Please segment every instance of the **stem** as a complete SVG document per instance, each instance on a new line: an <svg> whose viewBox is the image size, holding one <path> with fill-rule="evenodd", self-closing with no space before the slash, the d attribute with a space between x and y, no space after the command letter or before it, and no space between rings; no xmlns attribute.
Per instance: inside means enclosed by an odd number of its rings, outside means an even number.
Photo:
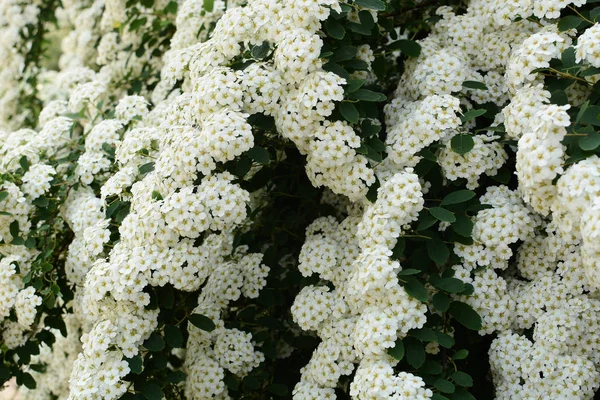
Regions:
<svg viewBox="0 0 600 400"><path fill-rule="evenodd" d="M592 25L596 22L594 22L592 21L583 16L578 10L570 5L567 7L574 12L576 12L574 13L585 21Z"/></svg>
<svg viewBox="0 0 600 400"><path fill-rule="evenodd" d="M557 70L551 67L548 67L548 70L562 77L577 80L583 82L587 85L590 85L590 83L586 80L582 78Z"/></svg>
<svg viewBox="0 0 600 400"><path fill-rule="evenodd" d="M401 235L401 237L409 237L418 238L431 239L431 237L429 237L422 235L414 234L411 234L407 235Z"/></svg>

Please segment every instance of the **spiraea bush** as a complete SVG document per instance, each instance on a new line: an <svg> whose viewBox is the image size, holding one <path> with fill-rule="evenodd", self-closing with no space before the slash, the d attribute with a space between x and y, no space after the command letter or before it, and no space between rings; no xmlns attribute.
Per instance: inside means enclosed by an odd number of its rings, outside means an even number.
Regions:
<svg viewBox="0 0 600 400"><path fill-rule="evenodd" d="M296 399L418 400L519 399L593 399L600 384L600 2L595 0L3 0L0 6L0 381L15 378L25 399Z"/></svg>

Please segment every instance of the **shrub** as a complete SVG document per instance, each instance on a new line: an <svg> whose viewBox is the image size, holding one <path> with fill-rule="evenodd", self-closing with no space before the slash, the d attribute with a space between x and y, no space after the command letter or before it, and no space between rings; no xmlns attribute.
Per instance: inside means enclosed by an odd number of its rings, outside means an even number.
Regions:
<svg viewBox="0 0 600 400"><path fill-rule="evenodd" d="M0 321L2 328L0 377L4 383L14 376L26 398L55 399L369 399L591 399L600 385L600 257L600 34L598 1L260 0L34 0L7 0L1 3L0 176Z"/></svg>

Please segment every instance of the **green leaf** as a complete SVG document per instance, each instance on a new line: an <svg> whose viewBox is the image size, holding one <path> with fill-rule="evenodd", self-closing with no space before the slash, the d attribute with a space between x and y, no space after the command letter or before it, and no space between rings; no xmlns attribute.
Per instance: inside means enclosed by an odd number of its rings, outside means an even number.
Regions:
<svg viewBox="0 0 600 400"><path fill-rule="evenodd" d="M409 365L417 369L421 367L425 361L426 357L426 353L422 342L417 339L411 337L407 337L403 339L406 351L406 359Z"/></svg>
<svg viewBox="0 0 600 400"><path fill-rule="evenodd" d="M560 19L557 25L560 32L564 31L577 28L583 21L584 20L580 17L575 15L569 15Z"/></svg>
<svg viewBox="0 0 600 400"><path fill-rule="evenodd" d="M371 34L371 29L359 23L353 22L345 22L345 27L355 33L366 36L370 36Z"/></svg>
<svg viewBox="0 0 600 400"><path fill-rule="evenodd" d="M455 342L453 337L443 332L439 331L436 332L437 337L437 341L440 345L441 346L446 348L450 348L454 346Z"/></svg>
<svg viewBox="0 0 600 400"><path fill-rule="evenodd" d="M471 237L474 224L470 217L466 215L462 214L456 214L456 221L451 226L454 231L458 234L465 237Z"/></svg>
<svg viewBox="0 0 600 400"><path fill-rule="evenodd" d="M377 137L370 137L372 138L368 138L365 142L368 146L378 152L383 152L386 150L386 146L384 142L383 142Z"/></svg>
<svg viewBox="0 0 600 400"><path fill-rule="evenodd" d="M22 169L26 172L29 170L30 164L27 157L26 156L22 156L19 161L19 163Z"/></svg>
<svg viewBox="0 0 600 400"><path fill-rule="evenodd" d="M370 12L366 10L363 10L359 12L359 18L360 22L364 27L368 29L372 29L375 25L375 22L371 13L372 12Z"/></svg>
<svg viewBox="0 0 600 400"><path fill-rule="evenodd" d="M483 83L478 81L473 81L467 80L463 82L462 86L468 89L488 90L487 86Z"/></svg>
<svg viewBox="0 0 600 400"><path fill-rule="evenodd" d="M441 221L449 222L451 223L456 221L456 218L452 212L444 208L440 207L433 207L429 209L429 211L435 218Z"/></svg>
<svg viewBox="0 0 600 400"><path fill-rule="evenodd" d="M54 284L53 283L50 287L51 290L54 295L58 295L60 292L60 287L58 285Z"/></svg>
<svg viewBox="0 0 600 400"><path fill-rule="evenodd" d="M265 41L263 41L263 43L257 46L253 46L251 50L251 54L254 59L261 60L265 58L268 54L270 50L269 42Z"/></svg>
<svg viewBox="0 0 600 400"><path fill-rule="evenodd" d="M600 114L600 106L593 105L595 106L590 106L586 108L581 114L579 123L586 124L596 126L600 126L600 120L597 118Z"/></svg>
<svg viewBox="0 0 600 400"><path fill-rule="evenodd" d="M143 368L143 360L140 354L136 356L128 359L128 358L125 359L128 363L130 369L132 373L136 374L140 374L142 372Z"/></svg>
<svg viewBox="0 0 600 400"><path fill-rule="evenodd" d="M576 64L575 60L576 60L575 48L573 47L568 47L568 48L564 50L561 54L561 60L564 68L565 67L571 67L575 65Z"/></svg>
<svg viewBox="0 0 600 400"><path fill-rule="evenodd" d="M427 327L424 327L420 329L416 329L409 331L409 335L418 339L424 342L435 342L437 339L436 333L432 329Z"/></svg>
<svg viewBox="0 0 600 400"><path fill-rule="evenodd" d="M408 57L414 58L418 57L421 53L421 47L419 43L413 40L403 39L391 43L390 49L395 49L399 50Z"/></svg>
<svg viewBox="0 0 600 400"><path fill-rule="evenodd" d="M400 270L397 274L399 276L405 276L418 274L422 272L421 270L415 269L407 268L409 269L404 269Z"/></svg>
<svg viewBox="0 0 600 400"><path fill-rule="evenodd" d="M31 249L35 247L36 245L36 239L33 237L29 237L25 240L24 244L26 248Z"/></svg>
<svg viewBox="0 0 600 400"><path fill-rule="evenodd" d="M241 157L240 157L235 167L235 174L240 178L242 178L248 173L252 166L252 161L249 157L243 156Z"/></svg>
<svg viewBox="0 0 600 400"><path fill-rule="evenodd" d="M457 385L464 387L469 387L473 386L473 381L472 377L468 374L464 372L458 371L453 372L450 377Z"/></svg>
<svg viewBox="0 0 600 400"><path fill-rule="evenodd" d="M115 217L115 221L120 224L129 213L130 211L130 203L124 203L125 205L121 208L120 208Z"/></svg>
<svg viewBox="0 0 600 400"><path fill-rule="evenodd" d="M476 400L476 398L465 389L463 388L457 388L456 392L452 395L452 400Z"/></svg>
<svg viewBox="0 0 600 400"><path fill-rule="evenodd" d="M417 231L422 231L430 227L435 224L438 220L433 216L426 210L423 210L419 217L418 221L419 223L417 226Z"/></svg>
<svg viewBox="0 0 600 400"><path fill-rule="evenodd" d="M330 19L327 19L323 24L325 30L329 36L334 38L335 39L340 40L344 38L346 32L343 26L338 21Z"/></svg>
<svg viewBox="0 0 600 400"><path fill-rule="evenodd" d="M426 242L427 251L430 258L439 265L444 265L447 261L449 257L450 253L448 248L439 236L435 235L431 239Z"/></svg>
<svg viewBox="0 0 600 400"><path fill-rule="evenodd" d="M141 27L146 24L147 20L147 18L146 17L142 17L134 20L130 23L129 27L131 31L138 31L140 27Z"/></svg>
<svg viewBox="0 0 600 400"><path fill-rule="evenodd" d="M365 81L362 79L349 79L344 89L346 93L350 93L354 92L364 85Z"/></svg>
<svg viewBox="0 0 600 400"><path fill-rule="evenodd" d="M342 46L334 51L334 54L331 58L332 61L337 62L349 60L355 57L357 53L357 48L354 46Z"/></svg>
<svg viewBox="0 0 600 400"><path fill-rule="evenodd" d="M370 159L376 162L381 162L383 159L382 155L377 151L371 147L370 146L366 146L367 153L366 156Z"/></svg>
<svg viewBox="0 0 600 400"><path fill-rule="evenodd" d="M569 100L567 95L565 91L563 90L556 90L551 93L550 101L554 104L560 105L564 105L569 104Z"/></svg>
<svg viewBox="0 0 600 400"><path fill-rule="evenodd" d="M370 102L382 102L387 100L387 97L383 93L375 92L370 90L364 89L360 89L350 95L353 99Z"/></svg>
<svg viewBox="0 0 600 400"><path fill-rule="evenodd" d="M419 372L425 374L433 375L437 375L441 374L443 370L442 366L439 362L432 360L427 360L420 369Z"/></svg>
<svg viewBox="0 0 600 400"><path fill-rule="evenodd" d="M361 122L361 133L365 136L370 136L375 135L381 131L381 125L378 120L366 119Z"/></svg>
<svg viewBox="0 0 600 400"><path fill-rule="evenodd" d="M380 11L384 11L386 8L386 4L384 1L378 0L354 0L354 4L361 7L373 10Z"/></svg>
<svg viewBox="0 0 600 400"><path fill-rule="evenodd" d="M584 77L589 76L596 75L600 74L600 68L592 67L588 67L579 73L579 76Z"/></svg>
<svg viewBox="0 0 600 400"><path fill-rule="evenodd" d="M578 143L580 148L585 151L592 151L599 147L600 145L600 134L597 132L593 132L586 135L588 136L583 136L579 138Z"/></svg>
<svg viewBox="0 0 600 400"><path fill-rule="evenodd" d="M166 377L168 382L175 384L182 382L186 379L187 376L185 372L181 371L174 371L170 373Z"/></svg>
<svg viewBox="0 0 600 400"><path fill-rule="evenodd" d="M33 371L42 373L47 371L45 370L47 369L45 364L30 364L29 366ZM0 382L2 381L2 377L0 375Z"/></svg>
<svg viewBox="0 0 600 400"><path fill-rule="evenodd" d="M274 383L269 386L269 391L275 395L278 396L286 396L289 392L287 385Z"/></svg>
<svg viewBox="0 0 600 400"><path fill-rule="evenodd" d="M152 191L152 199L153 199L158 201L163 200L163 196L157 191Z"/></svg>
<svg viewBox="0 0 600 400"><path fill-rule="evenodd" d="M441 203L441 205L446 205L457 204L468 201L477 195L473 191L469 190L459 190L448 194L444 198Z"/></svg>
<svg viewBox="0 0 600 400"><path fill-rule="evenodd" d="M9 193L5 191L4 191L0 191L0 201L2 201L6 199L7 197L8 199Z"/></svg>
<svg viewBox="0 0 600 400"><path fill-rule="evenodd" d="M140 166L138 169L140 174L143 175L148 173L154 170L154 162L150 162Z"/></svg>
<svg viewBox="0 0 600 400"><path fill-rule="evenodd" d="M151 335L143 344L144 347L151 352L157 352L163 350L165 346L165 343L162 337L159 333L155 332L154 331Z"/></svg>
<svg viewBox="0 0 600 400"><path fill-rule="evenodd" d="M46 306L46 307L50 309L53 308L56 300L56 296L52 293L49 293L44 301L44 303Z"/></svg>
<svg viewBox="0 0 600 400"><path fill-rule="evenodd" d="M433 296L433 305L435 309L441 312L445 312L447 311L451 301L450 297L447 294L439 292Z"/></svg>
<svg viewBox="0 0 600 400"><path fill-rule="evenodd" d="M25 372L20 375L17 376L19 382L16 382L20 385L22 385L29 389L34 390L37 386L37 384L35 380L31 374Z"/></svg>
<svg viewBox="0 0 600 400"><path fill-rule="evenodd" d="M329 62L324 65L323 64L323 69L326 71L332 72L343 78L347 80L351 78L348 72L343 67L336 63L332 62Z"/></svg>
<svg viewBox="0 0 600 400"><path fill-rule="evenodd" d="M3 383L7 381L11 378L11 374L10 370L6 367L2 365L0 365L0 383Z"/></svg>
<svg viewBox="0 0 600 400"><path fill-rule="evenodd" d="M482 326L482 322L481 318L477 312L469 305L465 303L457 301L453 301L450 305L449 309L449 313L461 324L467 328L476 331L480 330Z"/></svg>
<svg viewBox="0 0 600 400"><path fill-rule="evenodd" d="M423 302L427 302L429 297L428 298L428 293L425 287L416 277L412 276L408 276L402 279L405 281L404 288L409 295L414 298Z"/></svg>
<svg viewBox="0 0 600 400"><path fill-rule="evenodd" d="M189 318L189 322L191 323L198 328L208 332L212 332L216 327L215 323L209 318L203 315L199 314L192 314Z"/></svg>
<svg viewBox="0 0 600 400"><path fill-rule="evenodd" d="M467 153L472 150L474 146L474 142L473 138L469 135L465 134L459 134L454 136L451 140L451 147L453 151L460 155L463 155Z"/></svg>
<svg viewBox="0 0 600 400"><path fill-rule="evenodd" d="M486 109L473 109L466 111L461 117L461 121L464 123L474 119L480 116L485 114L487 111Z"/></svg>
<svg viewBox="0 0 600 400"><path fill-rule="evenodd" d="M433 386L439 390L443 393L454 393L455 389L455 386L451 382L446 380L442 378L439 378L434 381Z"/></svg>
<svg viewBox="0 0 600 400"><path fill-rule="evenodd" d="M248 156L254 161L260 164L268 164L270 159L269 152L265 148L257 146L255 146L247 152Z"/></svg>
<svg viewBox="0 0 600 400"><path fill-rule="evenodd" d="M17 237L19 236L20 231L19 224L17 220L14 221L9 224L9 231L12 236L16 238Z"/></svg>
<svg viewBox="0 0 600 400"><path fill-rule="evenodd" d="M214 8L214 0L203 0L203 5L204 9L208 12L212 12Z"/></svg>
<svg viewBox="0 0 600 400"><path fill-rule="evenodd" d="M376 179L374 183L370 186L368 191L366 197L369 201L373 203L377 200L378 190L380 187L380 182L376 176L375 180Z"/></svg>
<svg viewBox="0 0 600 400"><path fill-rule="evenodd" d="M48 207L49 203L49 199L43 196L42 197L38 197L38 198L32 201L32 204L41 208L45 208Z"/></svg>
<svg viewBox="0 0 600 400"><path fill-rule="evenodd" d="M394 260L399 260L403 254L405 249L406 244L406 240L404 238L400 237L392 250L392 254L391 258ZM402 269L398 274L399 275L412 275L412 273L406 273L407 270ZM421 272L417 270L414 271L418 271L415 273Z"/></svg>
<svg viewBox="0 0 600 400"><path fill-rule="evenodd" d="M429 282L435 287L446 292L451 293L458 293L464 290L464 282L457 278L451 277L441 278L435 275L430 278Z"/></svg>
<svg viewBox="0 0 600 400"><path fill-rule="evenodd" d="M177 14L178 7L178 3L175 1L170 1L167 5L163 10L164 13L167 14Z"/></svg>
<svg viewBox="0 0 600 400"><path fill-rule="evenodd" d="M431 399L434 400L450 400L449 398L445 396L438 393L433 393Z"/></svg>
<svg viewBox="0 0 600 400"><path fill-rule="evenodd" d="M359 113L354 104L352 103L347 102L343 102L339 104L339 109L342 116L349 122L353 124L357 124L359 121Z"/></svg>
<svg viewBox="0 0 600 400"><path fill-rule="evenodd" d="M461 350L456 351L454 355L452 357L453 360L460 360L464 359L468 356L469 352L469 351L465 349L461 349Z"/></svg>
<svg viewBox="0 0 600 400"><path fill-rule="evenodd" d="M183 347L184 339L181 331L178 326L171 325L167 325L164 329L164 337L166 341L171 347L175 348L179 348Z"/></svg>
<svg viewBox="0 0 600 400"><path fill-rule="evenodd" d="M140 387L140 391L143 396L148 400L161 400L164 395L161 386L156 383L152 382L147 382Z"/></svg>
<svg viewBox="0 0 600 400"><path fill-rule="evenodd" d="M584 77L600 74L600 68L590 66L583 70L579 73L579 76Z"/></svg>
<svg viewBox="0 0 600 400"><path fill-rule="evenodd" d="M403 358L405 354L405 350L403 342L401 339L397 339L399 340L396 340L395 345L393 348L388 348L387 353L391 356L397 360L401 361Z"/></svg>

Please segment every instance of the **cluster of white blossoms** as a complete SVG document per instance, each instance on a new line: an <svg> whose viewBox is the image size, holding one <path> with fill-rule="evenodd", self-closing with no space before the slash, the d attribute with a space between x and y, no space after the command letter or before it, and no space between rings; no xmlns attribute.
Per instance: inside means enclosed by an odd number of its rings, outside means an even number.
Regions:
<svg viewBox="0 0 600 400"><path fill-rule="evenodd" d="M249 194L233 182L233 175L226 173L215 173L216 164L231 160L254 146L252 133L243 111L253 104L254 110L270 114L256 93L264 97L270 92L262 89L260 80L253 80L223 65L241 51L231 39L239 38L247 44L270 42L276 48L273 63L263 65L284 78L281 87L273 94L281 100L279 106L272 111L284 137L295 139L301 151L306 151L315 161L306 168L314 179L352 197L363 196L374 177L364 158L351 150L359 145L357 136L348 125L340 123L331 125L324 120L333 111L333 102L342 99L341 79L322 71L318 57L321 45L315 33L331 2L308 6L316 13L298 20L297 15L279 4L277 23L261 25L248 17L262 8L264 2L257 1L242 7L229 9L219 21L212 36L204 45L171 52L189 52L189 74L175 75L175 79L183 78L182 91L165 99L146 115L142 102L127 97L120 102L115 115L121 123L128 126L116 146L115 156L120 174L118 187L112 177L106 183L110 189L102 190L105 200L111 195L123 196L131 202L130 212L119 227L120 240L104 257L99 257L87 274L82 302L86 315L97 321L84 343L104 343L107 347L101 353L84 351L77 360L71 379L77 385L72 387L71 396L89 396L93 398L113 398L124 390L119 381L128 371L118 360L137 353L140 345L155 326L155 315L144 310L149 298L143 287L168 283L181 290L196 290L205 282L199 300L198 311L218 321L228 302L237 300L242 293L253 298L265 283L266 270L254 256L241 254L238 263L216 258L208 249L212 242L196 247L192 240L214 230L228 236L245 221ZM247 338L239 342L239 350L224 355L221 342L236 332L232 331L202 341L202 348L211 348L220 367L242 376L259 363L262 356L249 348ZM102 95L92 95L96 87L85 84L73 90L69 103L73 106L90 108ZM341 145L348 149L335 165L335 170L328 165L327 149ZM86 375L92 371L106 377L96 392L89 390ZM88 249L100 232L88 231L97 225L89 225L83 233L85 244ZM138 334L122 335L125 314L131 319ZM193 387L204 377L188 375L189 386ZM298 96L304 97L300 107L284 114L288 106L298 107ZM163 69L167 75L174 70L169 60ZM350 173L355 174L357 180L343 181ZM199 184L194 182L199 171L204 177ZM306 61L298 66L292 55ZM237 23L239 19L248 21L249 27ZM141 172L145 165L153 165L148 172ZM290 93L295 94L287 101L281 97ZM165 58L179 63L176 55ZM340 174L340 168L348 168L348 173ZM110 383L117 388L109 391Z"/></svg>
<svg viewBox="0 0 600 400"><path fill-rule="evenodd" d="M527 38L512 54L511 58L506 66L506 81L509 88L514 91L523 86L528 86L534 84L542 80L542 76L533 71L537 69L548 67L551 59L559 57L562 51L566 49L570 44L569 36L561 35L556 32L558 29L556 25L550 25L547 29L536 33Z"/></svg>
<svg viewBox="0 0 600 400"><path fill-rule="evenodd" d="M189 338L186 347L185 364L188 372L185 389L186 396L191 399L227 398L227 390L223 381L226 370L240 377L244 377L264 360L264 355L254 348L255 343L251 334L237 329L226 329L222 317L227 311L229 303L237 300L243 295L249 298L255 298L266 283L269 268L262 264L262 253L248 253L247 246L241 246L236 249L232 260L227 260L233 252L233 236L229 234L213 234L206 237L200 249L201 258L200 265L206 275L193 280L195 282L207 280L198 299L198 306L192 311L210 318L216 324L216 329L210 333L188 323Z"/></svg>
<svg viewBox="0 0 600 400"><path fill-rule="evenodd" d="M462 264L454 266L455 276L467 283L471 283L474 287L474 293L470 296L463 296L461 300L472 305L482 318L482 333L491 333L495 331L505 329L511 326L511 314L515 308L515 299L508 293L506 280L494 270L504 270L508 268L513 252L510 246L520 240L525 241L532 238L539 221L523 203L518 193L511 191L505 186L487 188L486 194L479 199L484 204L492 204L493 208L480 210L474 218L473 239L474 243L470 245L456 244L454 252L462 259Z"/></svg>
<svg viewBox="0 0 600 400"><path fill-rule="evenodd" d="M460 102L458 98L446 94L434 95L425 95L422 100L413 101L409 98L403 97L401 93L385 107L386 113L386 123L389 129L386 141L388 157L398 168L409 166L414 167L421 159L417 153L431 144L452 134L461 124L460 119L457 114L460 109Z"/></svg>
<svg viewBox="0 0 600 400"><path fill-rule="evenodd" d="M551 19L559 17L561 10L571 4L582 6L585 1L519 2L495 2L471 1L467 13L455 16L449 8L438 10L443 18L424 42L443 43L468 53L469 60L458 60L486 75L500 73L502 96L495 96L503 109L493 124L504 123L507 135L516 140L518 191L511 191L504 187L490 187L480 201L494 208L480 210L473 219L473 245L455 244L455 251L462 263L453 267L455 276L474 286L474 295L457 297L475 307L483 321L482 333L500 333L489 352L497 399L551 398L590 398L600 385L597 354L598 338L595 328L599 322L597 311L599 236L598 188L599 170L596 156L581 160L566 168L564 139L571 121L568 112L571 106L579 106L585 100L578 93L587 89L567 89L570 105L550 104L551 93L543 88L544 77L535 69L548 67L551 58L558 58L573 42L572 31L559 33L555 22L544 20L537 26L525 19L530 16ZM594 66L597 43L597 25L592 25L578 39L575 48L577 60ZM449 145L437 158L449 179L456 179L457 173L448 174L448 157L452 151ZM507 157L495 154L494 168L500 167ZM465 171L471 189L477 187L477 181ZM534 329L530 340L523 333L523 329ZM471 152L478 150L477 136L473 136L476 145ZM516 271L511 261L516 252ZM587 81L596 82L595 76L588 76ZM512 22L519 15L520 21Z"/></svg>
<svg viewBox="0 0 600 400"><path fill-rule="evenodd" d="M7 0L0 3L0 59L2 59L2 67L0 71L0 118L0 126L4 129L12 130L20 128L27 117L31 117L30 112L26 107L19 106L20 99L23 94L32 90L31 83L22 78L28 75L37 73L37 65L26 66L26 55L31 44L22 33L27 26L35 26L38 22L42 0L36 0L25 2L18 0Z"/></svg>
<svg viewBox="0 0 600 400"><path fill-rule="evenodd" d="M481 175L495 176L498 172L499 168L506 162L508 156L502 144L498 141L498 137L491 135L473 135L474 146L470 151L464 154L459 154L452 149L451 144L451 140L456 134L445 137L445 146L438 155L438 162L442 169L445 177L450 180L454 181L462 178L467 180L466 188L473 189L479 186L478 181Z"/></svg>
<svg viewBox="0 0 600 400"><path fill-rule="evenodd" d="M35 294L35 287L28 287L18 292L16 297L15 306L14 305L19 325L20 324L28 329L33 323L36 315L36 307L42 303L42 298Z"/></svg>
<svg viewBox="0 0 600 400"><path fill-rule="evenodd" d="M338 223L334 217L324 217L316 220L306 229L307 237L300 256L300 270L305 277L316 273L324 280L330 281L336 288L332 290L327 286L307 286L298 294L292 307L293 318L303 329L315 331L322 340L307 366L303 370L302 378L293 391L296 399L316 399L331 395L341 375L350 375L358 363L358 368L351 386L351 395L359 399L409 398L419 399L431 398L432 392L424 388L424 383L420 378L408 373L394 374L393 367L397 362L386 353L387 349L394 347L396 340L405 336L410 329L422 327L425 321L426 306L408 295L398 280L397 273L402 268L399 262L391 259L392 249L405 226L415 220L424 203L419 177L409 169L389 177L378 191L378 200L372 204L364 204L364 211L357 207L356 212Z"/></svg>
<svg viewBox="0 0 600 400"><path fill-rule="evenodd" d="M552 182L557 176L563 172L563 163L565 146L561 143L566 134L566 127L571 123L567 111L571 105L560 106L549 104L539 104L532 107L536 109L532 119L533 123L527 127L528 129L520 135L507 129L507 133L513 137L519 138L519 145L517 155L517 173L521 190L525 199L537 212L546 215L555 199L556 189ZM549 97L550 93L546 92L537 98ZM504 114L508 114L513 110L507 107ZM514 120L515 116L510 116Z"/></svg>
<svg viewBox="0 0 600 400"><path fill-rule="evenodd" d="M262 0L250 2L246 7L230 8L218 21L211 37L207 42L169 50L165 56L164 80L173 84L178 80L184 79L182 87L189 93L181 101L189 102L201 112L214 113L224 106L254 113L259 112L274 117L278 131L283 137L291 140L308 159L306 168L309 177L315 186L327 186L335 192L357 200L365 196L369 185L376 179L365 157L354 150L360 145L358 136L348 124L340 121L332 124L325 119L333 112L335 102L343 99L344 79L322 69L323 61L319 58L322 42L317 32L321 21L327 18L331 8L339 8L338 2L329 0L316 2L304 1L291 4ZM271 62L257 61L247 69L237 72L223 65L241 52L240 43L247 47L268 45L267 52L273 55Z"/></svg>
<svg viewBox="0 0 600 400"><path fill-rule="evenodd" d="M594 67L600 67L600 58L598 54L600 37L600 24L595 24L586 30L583 34L578 37L577 44L575 47L577 53L575 53L577 62L584 60Z"/></svg>
<svg viewBox="0 0 600 400"><path fill-rule="evenodd" d="M72 177L77 183L67 191L59 216L43 229L73 232L64 260L66 279L75 290L74 315L66 318L68 337L53 331L57 339L52 349L43 346L34 361L48 365L49 374L35 374L39 388L26 393L32 398L117 399L131 388L124 379L131 371L128 359L146 354L145 341L152 335L167 336L151 303L150 287L169 287L199 294L186 328L189 335L181 356L186 377L180 386L187 399L229 399L225 378L229 374L241 379L266 360L252 334L225 324L233 305L243 297L256 300L270 273L261 253L236 244L236 235L252 225L251 211L262 191L249 192L244 184L262 167L256 164L241 178L221 168L268 140L289 140L307 160L304 167L311 184L328 190L323 202L333 204L338 216L320 217L308 226L297 266L302 276L317 278L298 292L290 312L297 326L321 339L293 390L294 400L334 399L340 381L354 374L348 392L357 400L420 400L435 396L418 375L397 370L398 361L387 353L412 330L424 327L428 306L407 294L398 275L405 262L392 257L394 247L422 212L430 183L415 173L423 158L437 163L444 179L479 191L482 207L473 217L472 244L455 243L454 276L473 286L473 294L452 296L472 306L482 318L481 334L496 334L489 355L497 399L590 399L600 385L600 158L593 156L567 164L565 140L574 121L569 111L583 103L600 74L590 74L565 91L570 104L555 105L540 72L569 48L588 71L600 67L600 27L593 23L577 38L572 30L560 32L555 20L565 7L583 5L586 0L471 0L465 12L457 16L451 7L440 7L430 35L420 40L421 54L406 61L392 100L384 106L387 158L378 164L360 153L361 137L349 122L332 119L348 81L325 68L323 22L343 5L337 0L244 0L204 2L193 0L175 1L177 13L163 11L173 2L155 0L152 8L123 0L64 0L56 13L62 53L56 71L33 71L25 65L23 29L38 22L42 1L0 0L0 174L20 178L0 182L0 333L8 350L26 343L26 335L46 327L37 310L48 296L23 280L40 251L17 243L38 227L32 215L56 182ZM504 186L479 187L483 175L494 177L509 159L505 139L515 140L517 190ZM353 60L369 67L349 76L375 82L373 50L367 45L359 45ZM35 129L21 128L30 114L18 102L35 89L43 105ZM248 119L257 113L273 119L277 132L258 136ZM486 108L486 119L498 107L487 134L461 113ZM155 27L173 23L176 30L169 44L146 40ZM457 134L470 137L474 147L461 154L452 147ZM49 163L80 153L75 170ZM198 328L191 318L198 314L216 325L212 332ZM361 22L366 15L358 3L348 13L349 21ZM366 198L374 182L380 183L374 203ZM28 87L27 74L37 74L37 87ZM237 69L236 62L250 57L253 64ZM135 30L130 23L134 13L140 15ZM132 85L143 79L140 91ZM375 22L378 13L367 11Z"/></svg>

